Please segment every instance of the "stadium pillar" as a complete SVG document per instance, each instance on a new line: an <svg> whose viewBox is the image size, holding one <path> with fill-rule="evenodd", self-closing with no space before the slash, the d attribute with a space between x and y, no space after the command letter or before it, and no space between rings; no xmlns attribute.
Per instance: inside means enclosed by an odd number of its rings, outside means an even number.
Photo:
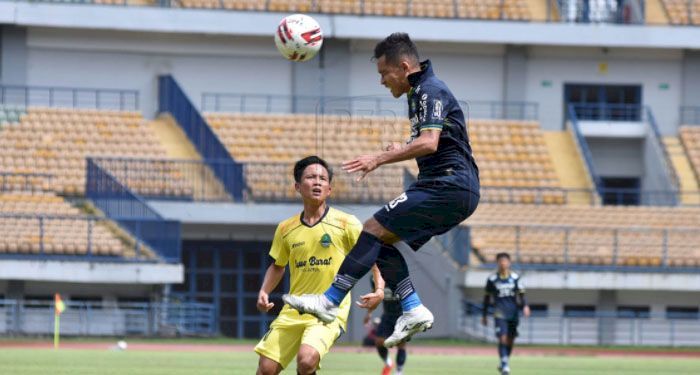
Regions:
<svg viewBox="0 0 700 375"><path fill-rule="evenodd" d="M617 291L613 290L599 290L599 296L598 307L600 310L598 316L599 316L598 323L599 324L598 331L598 341L599 345L613 345L615 341L616 310L617 304Z"/></svg>
<svg viewBox="0 0 700 375"><path fill-rule="evenodd" d="M683 85L681 98L683 106L700 106L700 51L692 50L686 50L683 57L682 74L681 84Z"/></svg>
<svg viewBox="0 0 700 375"><path fill-rule="evenodd" d="M503 101L508 102L526 102L526 91L527 67L528 63L527 58L527 47L521 46L517 46L507 45L505 51L503 67ZM508 112L502 115L507 116ZM517 114L512 114L512 116Z"/></svg>
<svg viewBox="0 0 700 375"><path fill-rule="evenodd" d="M0 46L0 82L6 85L27 85L27 68L28 64L27 57L28 53L27 42L27 29L23 27L19 27L10 25L2 25L0 31L1 31Z"/></svg>

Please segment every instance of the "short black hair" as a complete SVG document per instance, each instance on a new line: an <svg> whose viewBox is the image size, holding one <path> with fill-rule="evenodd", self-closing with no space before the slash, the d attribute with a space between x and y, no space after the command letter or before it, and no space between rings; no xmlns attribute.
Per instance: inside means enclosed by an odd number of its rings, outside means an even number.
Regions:
<svg viewBox="0 0 700 375"><path fill-rule="evenodd" d="M400 57L409 57L417 63L419 62L419 57L417 48L407 33L397 32L390 35L380 42L375 46L373 59L377 60L383 56L385 56L387 62L391 64L398 64Z"/></svg>
<svg viewBox="0 0 700 375"><path fill-rule="evenodd" d="M301 180L303 172L309 165L318 164L322 166L327 170L329 182L331 182L333 177L333 173L332 169L328 166L327 162L318 156L312 155L313 156L308 156L296 162L293 171L295 182L299 183Z"/></svg>
<svg viewBox="0 0 700 375"><path fill-rule="evenodd" d="M501 252L496 255L496 261L498 261L502 258L505 258L509 260L510 262L511 258L509 254L510 253L505 252Z"/></svg>

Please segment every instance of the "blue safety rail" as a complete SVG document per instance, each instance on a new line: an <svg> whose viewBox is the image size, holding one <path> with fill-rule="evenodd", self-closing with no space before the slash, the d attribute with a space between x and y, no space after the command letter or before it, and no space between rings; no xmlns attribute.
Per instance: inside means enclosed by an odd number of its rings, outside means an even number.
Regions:
<svg viewBox="0 0 700 375"><path fill-rule="evenodd" d="M596 170L590 149L586 140L581 131L579 124L576 110L575 109L575 105L569 104L567 108L567 113L568 123L573 133L575 141L583 157L595 189L600 195L602 186L602 181Z"/></svg>
<svg viewBox="0 0 700 375"><path fill-rule="evenodd" d="M115 305L97 301L93 302L65 300L66 310L62 313L61 336L136 336L189 335L216 335L216 310L214 305L200 302L185 302L173 301L168 303L162 302L141 303L137 302L119 302ZM0 335L46 335L53 334L54 326L54 299L28 300L0 299Z"/></svg>
<svg viewBox="0 0 700 375"><path fill-rule="evenodd" d="M470 224L472 243L475 253L482 261L485 268L495 267L494 257L497 252L505 251L510 253L513 259L522 269L545 270L642 271L647 272L697 272L700 268L700 260L693 255L698 231L692 228L620 227L595 227L585 226Z"/></svg>
<svg viewBox="0 0 700 375"><path fill-rule="evenodd" d="M650 135L653 139L653 146L656 152L660 156L664 169L668 176L672 190L679 191L680 189L680 185L679 178L668 151L664 144L662 135L660 131L654 115L650 108L647 106L643 106L646 122L651 130Z"/></svg>
<svg viewBox="0 0 700 375"><path fill-rule="evenodd" d="M233 199L216 176L214 175L207 162L199 160L125 158L91 158L94 162L114 176L120 183L128 187L142 198L156 200L215 201L232 201ZM239 164L229 163L220 160L222 170L228 169L227 178L234 179L238 172Z"/></svg>
<svg viewBox="0 0 700 375"><path fill-rule="evenodd" d="M5 105L27 107L35 106L44 107L82 108L97 109L108 109L128 111L135 111L139 109L139 92L135 90L127 90L96 88L83 88L34 86L0 85L0 104Z"/></svg>
<svg viewBox="0 0 700 375"><path fill-rule="evenodd" d="M700 106L682 106L680 109L680 125L700 125Z"/></svg>
<svg viewBox="0 0 700 375"><path fill-rule="evenodd" d="M118 262L140 262L153 260L144 251L142 244L137 241L134 245L135 257L125 257L113 254L97 237L95 233L96 226L106 224L109 220L105 218L95 216L79 215L20 214L9 213L0 213L0 222L16 228L22 228L22 236L17 235L11 230L7 230L0 241L1 254L0 258L7 259L47 259L71 261L91 260ZM72 228L83 227L84 231L79 237L63 241L54 238L56 228L65 227L66 225Z"/></svg>
<svg viewBox="0 0 700 375"><path fill-rule="evenodd" d="M94 159L87 159L86 197L94 202L95 206L104 212L106 216L115 221L138 239L141 240L158 253L163 260L170 262L179 262L181 249L180 236L180 222L164 220L159 214L149 207L145 201L98 164Z"/></svg>
<svg viewBox="0 0 700 375"><path fill-rule="evenodd" d="M608 308L602 309L594 304L571 303L555 310L546 303L531 304L531 317L519 319L518 341L525 344L570 345L602 345L647 346L667 346L671 347L700 345L700 318L697 307L684 308L667 307L665 312L653 312L650 305L640 304L633 306L618 306L613 309ZM460 333L472 339L489 342L497 341L491 307L485 326L482 321L483 304L464 299L462 304Z"/></svg>
<svg viewBox="0 0 700 375"><path fill-rule="evenodd" d="M258 113L309 113L359 116L396 116L403 119L407 112L407 102L383 96L359 96L351 97L327 96L271 95L236 93L202 93L201 108L203 112ZM539 120L538 103L526 102L478 101L460 101L467 118L483 119Z"/></svg>
<svg viewBox="0 0 700 375"><path fill-rule="evenodd" d="M586 141L583 136L579 125L579 121L602 121L622 124L627 123L642 123L647 127L653 149L660 162L660 166L667 177L668 185L665 189L671 192L679 192L679 181L669 153L665 146L657 123L652 111L648 106L633 104L609 104L605 103L583 104L573 104L568 105L568 116L578 143L591 174L595 180L600 178L594 173L595 167ZM602 194L602 185L600 181L596 183L598 191ZM672 197L670 204L676 204L676 199ZM655 192L655 197L660 198L659 192Z"/></svg>
<svg viewBox="0 0 700 375"><path fill-rule="evenodd" d="M172 76L159 76L159 113L170 113L182 128L201 155L209 165L231 196L238 201L242 200L245 187L242 165L236 162L208 124L198 111Z"/></svg>

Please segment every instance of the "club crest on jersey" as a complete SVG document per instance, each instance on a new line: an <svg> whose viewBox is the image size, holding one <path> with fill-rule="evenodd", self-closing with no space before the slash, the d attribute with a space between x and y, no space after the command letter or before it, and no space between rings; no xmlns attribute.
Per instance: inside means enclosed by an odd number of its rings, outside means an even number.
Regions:
<svg viewBox="0 0 700 375"><path fill-rule="evenodd" d="M322 247L327 248L332 244L332 241L330 235L326 233L324 233L320 240L320 243Z"/></svg>

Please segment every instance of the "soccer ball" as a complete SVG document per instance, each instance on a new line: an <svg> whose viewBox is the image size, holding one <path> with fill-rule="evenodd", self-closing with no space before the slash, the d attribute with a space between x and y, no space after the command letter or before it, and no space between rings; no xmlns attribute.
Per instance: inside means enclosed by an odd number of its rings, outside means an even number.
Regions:
<svg viewBox="0 0 700 375"><path fill-rule="evenodd" d="M315 56L321 48L323 41L323 34L318 22L311 17L303 14L293 14L282 19L275 33L275 44L280 53L287 59L293 61L305 61L309 60Z"/></svg>

